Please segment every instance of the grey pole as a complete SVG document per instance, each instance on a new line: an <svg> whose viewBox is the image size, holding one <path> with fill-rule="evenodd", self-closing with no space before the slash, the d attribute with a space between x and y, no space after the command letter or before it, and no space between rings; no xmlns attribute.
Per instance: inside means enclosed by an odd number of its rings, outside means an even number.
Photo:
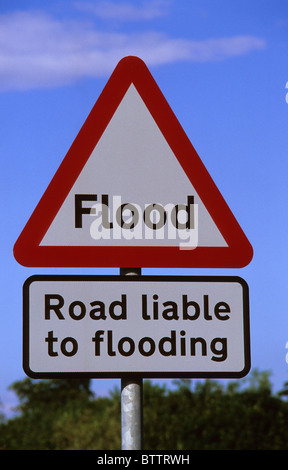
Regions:
<svg viewBox="0 0 288 470"><path fill-rule="evenodd" d="M143 381L142 377L134 377L132 378L126 377L121 378L121 436L122 450L142 450L142 432L143 410L143 403L142 399L143 393ZM141 268L120 268L120 275L141 275Z"/></svg>
<svg viewBox="0 0 288 470"><path fill-rule="evenodd" d="M122 450L142 450L142 378L130 379L125 379L121 378L121 427L122 433L121 437L122 445Z"/></svg>

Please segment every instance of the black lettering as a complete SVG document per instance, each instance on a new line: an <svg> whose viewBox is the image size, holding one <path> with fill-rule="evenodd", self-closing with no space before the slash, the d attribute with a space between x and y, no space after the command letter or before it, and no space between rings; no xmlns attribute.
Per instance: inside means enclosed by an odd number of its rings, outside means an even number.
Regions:
<svg viewBox="0 0 288 470"><path fill-rule="evenodd" d="M118 349L120 354L127 357L133 354L135 350L135 344L132 338L128 337L122 337L118 344ZM126 351L124 348L124 343L128 343L129 345L129 349Z"/></svg>
<svg viewBox="0 0 288 470"><path fill-rule="evenodd" d="M65 319L63 315L60 310L62 308L64 304L64 300L62 296L57 294L46 294L45 297L45 320L50 320L50 311L54 311L60 321ZM51 300L52 301L55 300L59 302L56 304L51 304Z"/></svg>
<svg viewBox="0 0 288 470"><path fill-rule="evenodd" d="M194 228L194 196L189 195L188 197L187 195L187 205L183 204L179 204L175 206L174 207L171 212L171 219L172 223L176 229L189 229ZM178 219L178 215L181 210L185 211L187 215L187 219L185 223L180 223Z"/></svg>
<svg viewBox="0 0 288 470"><path fill-rule="evenodd" d="M85 214L95 214L96 210L92 208L84 207L82 206L82 202L85 201L97 201L97 195L95 194L75 194L75 228L82 228L82 215Z"/></svg>
<svg viewBox="0 0 288 470"><path fill-rule="evenodd" d="M164 356L175 356L176 354L176 332L177 331L173 330L171 332L171 337L164 337L160 339L159 344L159 352ZM170 345L170 347L167 351L164 347L164 344L166 344Z"/></svg>
<svg viewBox="0 0 288 470"><path fill-rule="evenodd" d="M90 315L91 319L96 320L101 319L105 320L106 319L105 310L105 305L103 302L99 301L94 301L89 304L93 307L97 307L98 308L94 308L90 311Z"/></svg>
<svg viewBox="0 0 288 470"><path fill-rule="evenodd" d="M108 195L102 195L101 201L102 203L102 224L105 229L109 229L113 228L113 222L109 222L108 217L109 219L109 204Z"/></svg>
<svg viewBox="0 0 288 470"><path fill-rule="evenodd" d="M103 338L104 332L103 330L98 330L100 331L96 331L94 336L91 341L95 343L95 356L100 356L100 343L103 342Z"/></svg>
<svg viewBox="0 0 288 470"><path fill-rule="evenodd" d="M183 303L183 319L185 320L189 319L190 320L195 320L199 318L200 312L200 308L198 303L194 301L187 301L188 296L187 295L183 295L182 299ZM191 305L194 309L194 314L192 314L192 315L188 313L188 307L190 307Z"/></svg>
<svg viewBox="0 0 288 470"><path fill-rule="evenodd" d="M226 360L227 358L227 338L216 338L212 340L211 345L211 350L213 354L216 354L210 358L214 361L220 362ZM217 342L219 344L220 342L221 346L221 349L217 349Z"/></svg>
<svg viewBox="0 0 288 470"><path fill-rule="evenodd" d="M148 227L154 230L157 230L161 228L165 225L167 217L166 211L162 205L157 203L154 203L147 206L144 211L143 218L144 222L147 226ZM159 215L159 219L158 222L152 222L151 217L151 213L154 211L158 211Z"/></svg>
<svg viewBox="0 0 288 470"><path fill-rule="evenodd" d="M223 313L230 313L230 309L229 305L225 302L220 302L216 304L214 310L215 315L218 320L227 320L229 319L229 315L223 315Z"/></svg>
<svg viewBox="0 0 288 470"><path fill-rule="evenodd" d="M139 214L137 209L133 204L129 203L125 203L118 207L118 208L116 212L116 219L119 226L124 229L133 229L137 224L139 220ZM123 219L123 214L124 210L130 210L132 218L130 222L125 222Z"/></svg>
<svg viewBox="0 0 288 470"><path fill-rule="evenodd" d="M153 318L154 320L158 320L158 304L157 299L158 301L158 295L156 294L152 296L154 297L153 298L155 302L153 302Z"/></svg>
<svg viewBox="0 0 288 470"><path fill-rule="evenodd" d="M122 320L127 319L127 297L124 293L121 297L121 301L115 301L110 304L109 309L109 313L112 319L117 320ZM120 307L120 313L117 314L115 311L115 307Z"/></svg>
<svg viewBox="0 0 288 470"><path fill-rule="evenodd" d="M69 307L69 313L70 317L74 320L80 320L84 318L86 313L86 308L83 302L79 301L75 301L71 303ZM78 314L75 313L75 311L78 306L80 310Z"/></svg>
<svg viewBox="0 0 288 470"><path fill-rule="evenodd" d="M185 356L186 354L186 338L184 337L186 334L186 333L183 329L182 331L181 329L180 334L183 337L181 338L180 339L180 348L181 356Z"/></svg>
<svg viewBox="0 0 288 470"><path fill-rule="evenodd" d="M212 320L212 316L209 313L209 299L208 295L204 295L204 319L207 320Z"/></svg>
<svg viewBox="0 0 288 470"><path fill-rule="evenodd" d="M108 339L108 343L107 348L109 357L110 356L115 356L116 354L116 353L113 348L112 337L112 331L110 330L109 329L107 333Z"/></svg>
<svg viewBox="0 0 288 470"><path fill-rule="evenodd" d="M153 339L149 337L144 337L139 341L138 348L141 355L146 356L150 356L155 352L156 346L155 348L155 343ZM149 346L149 350L145 350L144 345L144 343L149 343L150 347Z"/></svg>
<svg viewBox="0 0 288 470"><path fill-rule="evenodd" d="M145 320L149 320L152 318L148 315L147 310L147 295L145 294L143 295L142 296L142 318Z"/></svg>
<svg viewBox="0 0 288 470"><path fill-rule="evenodd" d="M164 307L168 307L163 310L162 315L165 320L178 320L179 318L179 316L177 312L178 308L177 307L177 303L172 301L166 301L168 302L164 302L163 305Z"/></svg>
<svg viewBox="0 0 288 470"><path fill-rule="evenodd" d="M58 356L58 353L53 350L53 343L58 342L58 338L56 337L54 337L53 331L49 331L48 333L48 337L45 338L45 342L49 343L48 344L48 355L52 357L54 357Z"/></svg>
<svg viewBox="0 0 288 470"><path fill-rule="evenodd" d="M207 354L207 345L205 340L201 337L196 337L198 338L190 338L190 352L191 356L195 356L196 354L196 343L201 343L202 347L202 356L206 356Z"/></svg>
<svg viewBox="0 0 288 470"><path fill-rule="evenodd" d="M78 344L75 338L70 337L66 337L68 338L63 339L61 343L60 347L62 354L68 357L74 356L77 352L78 350ZM67 343L71 343L72 345L72 347L70 351L66 349Z"/></svg>

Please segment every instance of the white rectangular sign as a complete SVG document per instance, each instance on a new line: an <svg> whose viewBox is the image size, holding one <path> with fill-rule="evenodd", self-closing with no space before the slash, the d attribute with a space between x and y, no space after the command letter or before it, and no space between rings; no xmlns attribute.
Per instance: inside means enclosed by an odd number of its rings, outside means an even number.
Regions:
<svg viewBox="0 0 288 470"><path fill-rule="evenodd" d="M24 343L23 358L24 370L28 376L36 378L69 376L105 377L122 377L131 374L152 377L243 377L250 370L250 350L248 285L240 277L211 276L114 276L36 275L27 279L24 285Z"/></svg>

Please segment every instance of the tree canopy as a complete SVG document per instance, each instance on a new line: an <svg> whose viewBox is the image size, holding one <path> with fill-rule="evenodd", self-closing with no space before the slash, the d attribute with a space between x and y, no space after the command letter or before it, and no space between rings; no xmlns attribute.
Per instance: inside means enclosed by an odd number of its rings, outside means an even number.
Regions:
<svg viewBox="0 0 288 470"><path fill-rule="evenodd" d="M143 425L144 449L155 450L288 450L288 383L284 384L283 390L276 395L272 395L269 373L254 371L249 378L230 382L225 387L221 382L214 380L193 381L189 380L176 380L170 389L165 385L154 384L148 380L143 383ZM34 380L27 378L22 381L16 382L9 387L17 394L19 402L14 418L7 419L2 415L0 427L0 449L7 450L121 450L121 410L120 391L116 388L106 397L97 397L91 390L91 380L72 379Z"/></svg>

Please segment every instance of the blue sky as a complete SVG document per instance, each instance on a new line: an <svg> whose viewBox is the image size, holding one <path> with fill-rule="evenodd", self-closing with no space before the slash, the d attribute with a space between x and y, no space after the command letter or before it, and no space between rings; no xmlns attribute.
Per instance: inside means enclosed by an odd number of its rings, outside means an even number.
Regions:
<svg viewBox="0 0 288 470"><path fill-rule="evenodd" d="M119 273L112 269L62 269L26 268L16 263L12 252L14 243L38 202L119 60L126 55L137 55L145 61L192 143L254 248L254 258L248 266L239 270L207 269L144 269L143 274L186 274L239 275L247 281L250 289L252 369L270 370L275 392L288 380L288 365L286 361L288 334L286 282L287 278L287 207L288 105L286 101L288 74L288 6L285 0L214 0L88 1L53 0L44 4L38 0L2 0L0 6L0 101L1 205L2 219L1 242L1 373L0 398L6 410L15 399L6 389L12 382L25 378L22 368L22 284L31 274L90 273ZM100 379L93 382L96 393L103 393L120 382Z"/></svg>

